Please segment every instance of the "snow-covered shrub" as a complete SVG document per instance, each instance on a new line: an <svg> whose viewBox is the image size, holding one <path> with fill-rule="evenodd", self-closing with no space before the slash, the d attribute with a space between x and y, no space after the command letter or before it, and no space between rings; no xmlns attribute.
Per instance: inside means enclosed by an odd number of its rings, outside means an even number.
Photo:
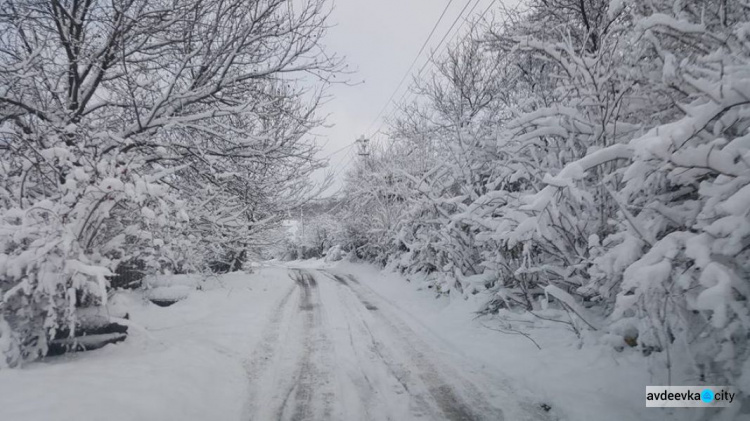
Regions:
<svg viewBox="0 0 750 421"><path fill-rule="evenodd" d="M17 366L21 359L19 341L16 334L1 314L0 315L0 369Z"/></svg>
<svg viewBox="0 0 750 421"><path fill-rule="evenodd" d="M670 46L674 37L699 42L700 48L687 46L665 53L664 74L681 81L681 88L688 98L681 106L685 117L656 127L630 143L634 155L633 162L624 172L620 200L630 205L627 234L641 242L643 252L625 271L612 318L620 325L634 325L643 345L675 353L687 347L697 377L736 384L750 356L750 344L747 333L750 329L749 280L750 267L750 101L750 43L745 29L750 23L750 10L746 7L732 7L724 11L695 16L689 8L676 13L670 10L645 16L640 22L638 29L652 35L655 48Z"/></svg>
<svg viewBox="0 0 750 421"><path fill-rule="evenodd" d="M55 336L58 330L67 329L74 333L75 307L82 305L97 305L106 302L106 276L110 274L105 262L96 262L84 254L69 227L60 223L58 214L40 204L26 212L16 208L0 210L0 292L2 296L0 307L4 325L11 331L3 333L14 338L10 345L5 346L6 355L14 365L25 359L32 359L46 354L49 339Z"/></svg>
<svg viewBox="0 0 750 421"><path fill-rule="evenodd" d="M391 146L358 162L348 176L342 213L350 227L341 244L363 252L362 257L410 272L423 272L437 289L458 296L486 294L485 313L505 308L528 310L560 309L585 321L580 325L603 332L607 343L626 344L654 357L672 373L715 384L742 384L742 373L750 363L750 283L750 7L740 2L667 0L625 2L556 0L532 2L522 14L504 10L503 18L455 44L446 57L436 60L435 71L415 88L416 100L400 110L390 127ZM382 223L387 212L396 212L393 224ZM393 203L377 200L394 195L403 200ZM390 174L402 177L395 183L386 183Z"/></svg>
<svg viewBox="0 0 750 421"><path fill-rule="evenodd" d="M335 245L327 250L325 253L325 262L334 262L339 261L343 259L345 255L340 245Z"/></svg>
<svg viewBox="0 0 750 421"><path fill-rule="evenodd" d="M141 259L131 259L124 262L120 262L116 267L109 279L110 287L116 289L120 288L131 289L140 287L142 279L147 275L145 261Z"/></svg>

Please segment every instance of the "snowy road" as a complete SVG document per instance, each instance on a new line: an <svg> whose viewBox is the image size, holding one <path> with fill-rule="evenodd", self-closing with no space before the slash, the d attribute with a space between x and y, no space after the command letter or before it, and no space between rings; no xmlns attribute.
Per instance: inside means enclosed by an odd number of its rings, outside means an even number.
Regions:
<svg viewBox="0 0 750 421"><path fill-rule="evenodd" d="M506 379L489 375L485 369L479 370L430 333L429 329L415 329L405 321L405 313L385 300L353 275L340 274L324 270L289 269L289 284L280 301L267 316L263 333L245 366L251 382L249 411L253 420L400 420L415 419L438 420L545 420L545 413L535 405L521 402Z"/></svg>
<svg viewBox="0 0 750 421"><path fill-rule="evenodd" d="M427 293L413 291L403 279L383 279L362 265L330 268L259 267L250 274L240 272L214 277L183 275L159 278L159 284L175 285L192 290L185 299L169 307L156 306L143 297L146 291L121 291L109 305L129 312L131 329L128 340L99 350L44 359L19 370L0 370L0 420L44 421L49 420L74 421L107 419L112 421L215 420L257 421L296 420L509 420L555 420L554 411L546 412L539 406L550 397L539 389L533 393L500 371L504 367L479 361L477 352L494 360L509 349L486 339L498 338L483 331L459 341L438 334L459 331L436 321L431 311L417 305L421 297L431 305L440 303ZM462 307L454 314L471 319Z"/></svg>

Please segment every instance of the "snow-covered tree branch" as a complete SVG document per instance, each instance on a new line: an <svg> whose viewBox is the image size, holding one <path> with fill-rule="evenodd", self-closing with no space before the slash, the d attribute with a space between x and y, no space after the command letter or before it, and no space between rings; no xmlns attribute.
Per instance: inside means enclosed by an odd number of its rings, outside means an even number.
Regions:
<svg viewBox="0 0 750 421"><path fill-rule="evenodd" d="M0 319L9 325L13 345L6 353L6 361L11 364L46 353L48 339L58 330L74 326L75 307L106 301L107 276L121 263L136 260L146 261L153 271L201 269L241 254L269 228L278 224L285 211L300 205L316 193L307 176L324 164L313 157L318 149L306 133L322 121L315 114L327 79L339 70L340 60L322 50L319 39L325 31L328 6L321 0L291 2L284 0L231 1L60 0L40 1L9 0L0 16L0 294ZM317 74L322 84L299 83L302 74Z"/></svg>

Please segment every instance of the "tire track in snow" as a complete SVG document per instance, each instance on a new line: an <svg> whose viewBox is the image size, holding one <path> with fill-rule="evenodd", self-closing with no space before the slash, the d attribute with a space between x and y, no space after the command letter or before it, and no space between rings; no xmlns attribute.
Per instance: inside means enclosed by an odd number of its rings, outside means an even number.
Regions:
<svg viewBox="0 0 750 421"><path fill-rule="evenodd" d="M339 285L347 285L346 280L337 275L321 271L328 278L337 282L330 284L335 291L335 299L346 327L346 338L342 337L337 350L340 358L347 355L356 360L356 371L350 370L342 374L348 375L348 380L355 386L357 403L361 406L357 419L378 420L399 420L430 417L426 419L434 419L430 406L422 394L410 387L409 383L410 373L406 365L398 363L399 359L387 354L384 346L371 331L366 321L360 304L348 288L344 288ZM348 338L348 343L343 342Z"/></svg>
<svg viewBox="0 0 750 421"><path fill-rule="evenodd" d="M357 280L349 276L349 283L340 275L320 271L344 287L339 294L350 319L355 321L354 326L362 340L368 342L370 352L387 371L390 377L401 387L397 394L405 393L409 397L411 417L421 418L427 416L431 419L464 420L473 420L482 419L454 393L452 387L439 376L434 366L425 367L426 357L422 354L416 357L410 352L406 352L387 345L381 338L394 338L398 342L404 342L403 335L393 335L394 326L386 326L388 333L375 327L383 327L384 316L380 314L367 317L367 312L363 312L362 307L372 313L379 309L368 300L363 298L351 287L351 283L358 284ZM493 414L490 419L503 420L502 415Z"/></svg>
<svg viewBox="0 0 750 421"><path fill-rule="evenodd" d="M443 345L434 343L433 333L410 328L399 309L351 275L341 276L320 270L289 269L289 278L294 282L279 303L278 308L266 321L263 338L247 368L251 381L252 420L368 420L375 421L398 420L458 420L549 419L519 402L503 383L502 376L493 377L479 370L472 370L473 365L456 357L455 352L446 353ZM506 406L511 409L511 415L505 415Z"/></svg>
<svg viewBox="0 0 750 421"><path fill-rule="evenodd" d="M258 378L268 369L269 365L279 346L279 340L282 322L288 313L290 300L297 288L293 285L288 290L276 306L276 310L270 317L262 334L260 344L254 351L253 357L245 361L244 366L246 372L249 379L254 379ZM257 387L251 387L247 412L252 412L252 409L256 402Z"/></svg>
<svg viewBox="0 0 750 421"><path fill-rule="evenodd" d="M323 392L323 387L329 375L319 366L321 353L325 341L325 334L321 328L320 301L319 293L317 289L317 281L311 273L300 269L295 269L289 275L299 287L301 292L299 309L302 317L301 328L301 343L302 353L297 362L292 377L292 383L288 388L284 398L276 414L276 419L293 421L313 419L317 416L324 420L330 413L330 405L332 398L332 394ZM321 398L322 408L315 407L313 397ZM316 414L317 410L321 410L323 414Z"/></svg>
<svg viewBox="0 0 750 421"><path fill-rule="evenodd" d="M268 364L268 359L273 353L278 344L280 325L289 301L293 294L295 288L291 287L279 302L277 306L277 310L273 313L269 319L261 337L261 343L258 349L256 349L254 358L250 359L245 362L245 367L249 377L254 377L260 371L262 371Z"/></svg>
<svg viewBox="0 0 750 421"><path fill-rule="evenodd" d="M457 383L470 394L472 398L470 403L465 400L446 379L437 365L431 362L428 354L429 348L426 344L418 342L416 333L391 314L386 315L373 305L374 297L366 292L355 277L347 274L348 282L339 275L329 274L332 278L351 292L365 309L370 310L381 326L385 327L389 334L394 336L402 346L402 350L407 358L406 364L413 369L414 373L423 383L437 408L444 419L451 420L505 420L503 411L488 404L482 397L482 393L473 385L452 373L450 377L453 383ZM392 361L393 355L383 355L387 352L383 343L377 339L368 323L362 318L365 327L377 353L383 361L389 367L396 378L415 399L423 398L418 395L414 395L409 389L409 381L398 375Z"/></svg>

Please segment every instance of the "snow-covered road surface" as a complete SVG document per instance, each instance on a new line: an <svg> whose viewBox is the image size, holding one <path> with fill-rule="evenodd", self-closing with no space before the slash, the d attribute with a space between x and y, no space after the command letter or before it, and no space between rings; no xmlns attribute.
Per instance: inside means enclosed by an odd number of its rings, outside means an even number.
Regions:
<svg viewBox="0 0 750 421"><path fill-rule="evenodd" d="M554 323L527 330L542 349L523 336L492 331L493 318L477 319L473 312L485 297L437 295L416 278L385 272L367 265L339 262L293 262L294 267L274 265L254 268L253 273L238 272L220 276L178 275L154 277L146 291L120 291L110 300L109 309L113 314L130 313L128 340L94 351L47 358L17 370L0 370L0 420L48 421L84 421L91 420L126 421L405 420L484 420L657 421L684 419L682 412L651 411L643 405L643 390L654 380L638 352L616 352L605 345L580 348L569 344L575 334ZM158 307L145 298L172 287L188 297L169 307Z"/></svg>
<svg viewBox="0 0 750 421"><path fill-rule="evenodd" d="M111 300L110 310L129 312L130 335L126 341L94 351L44 359L17 370L0 370L0 420L110 420L114 421L177 420L258 421L275 420L537 420L556 419L541 408L541 400L489 366L466 357L456 345L446 341L396 301L375 291L386 285L370 275L360 277L361 269L269 267L258 268L252 274L236 273L215 277L180 275L155 278L151 287L192 289L185 300L164 308L147 301L149 291L121 291ZM408 283L398 280L396 284L405 287Z"/></svg>
<svg viewBox="0 0 750 421"><path fill-rule="evenodd" d="M321 270L289 269L289 284L281 286L287 290L270 313L266 315L262 337L245 365L250 383L250 420L402 420L415 419L438 420L539 420L548 418L539 406L519 396L508 379L490 374L457 355L427 329L417 331L404 321L405 314L378 295L354 275Z"/></svg>

